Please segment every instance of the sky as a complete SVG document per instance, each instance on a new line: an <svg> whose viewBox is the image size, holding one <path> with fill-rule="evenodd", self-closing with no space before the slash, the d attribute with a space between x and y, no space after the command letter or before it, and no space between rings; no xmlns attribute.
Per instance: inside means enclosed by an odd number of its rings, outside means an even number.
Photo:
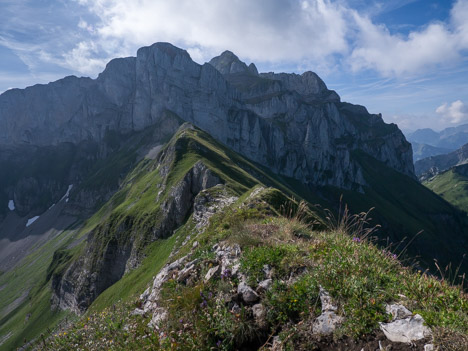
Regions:
<svg viewBox="0 0 468 351"><path fill-rule="evenodd" d="M135 56L138 48L160 41L169 42L188 51L195 62L204 63L225 50L231 50L247 63L255 62L260 72L296 72L314 71L345 101L366 106L371 113L382 113L385 122L397 123L404 132L427 127L438 130L468 122L468 0L189 0L0 0L0 91L53 81L69 75L97 77L111 58Z"/></svg>

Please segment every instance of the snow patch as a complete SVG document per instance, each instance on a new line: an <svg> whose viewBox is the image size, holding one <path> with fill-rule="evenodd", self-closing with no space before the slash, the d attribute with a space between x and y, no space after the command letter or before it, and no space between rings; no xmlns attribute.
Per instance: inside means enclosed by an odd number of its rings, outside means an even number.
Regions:
<svg viewBox="0 0 468 351"><path fill-rule="evenodd" d="M40 216L36 216L34 217L33 217L29 219L28 220L26 226L27 227L28 227L37 220Z"/></svg>
<svg viewBox="0 0 468 351"><path fill-rule="evenodd" d="M15 207L14 200L9 200L8 205L8 207L10 211L14 211L15 209Z"/></svg>
<svg viewBox="0 0 468 351"><path fill-rule="evenodd" d="M55 203L51 205L48 210L52 209L55 205Z"/></svg>
<svg viewBox="0 0 468 351"><path fill-rule="evenodd" d="M70 184L68 187L68 188L65 194L61 199L60 201L62 201L64 198L67 203L69 200L69 194L72 188L73 188L73 184Z"/></svg>

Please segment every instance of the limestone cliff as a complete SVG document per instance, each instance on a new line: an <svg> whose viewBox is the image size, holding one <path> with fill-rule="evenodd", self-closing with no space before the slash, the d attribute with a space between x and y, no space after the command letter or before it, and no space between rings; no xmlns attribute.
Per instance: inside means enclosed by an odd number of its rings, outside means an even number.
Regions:
<svg viewBox="0 0 468 351"><path fill-rule="evenodd" d="M0 145L30 144L40 146L69 142L76 143L89 140L100 142L110 130L124 133L141 130L160 121L164 113L168 111L208 132L224 144L277 173L297 179L306 184L335 186L350 189L361 189L365 183L359 164L353 160L352 151L360 149L402 173L413 177L412 149L396 125L384 123L380 115L369 114L364 107L343 103L335 92L328 90L325 84L315 73L291 74L258 73L254 64L248 66L229 51L202 66L192 61L188 53L167 43L158 43L139 49L136 57L111 60L97 79L70 77L45 85L38 85L21 90L17 89L9 90L0 96Z"/></svg>

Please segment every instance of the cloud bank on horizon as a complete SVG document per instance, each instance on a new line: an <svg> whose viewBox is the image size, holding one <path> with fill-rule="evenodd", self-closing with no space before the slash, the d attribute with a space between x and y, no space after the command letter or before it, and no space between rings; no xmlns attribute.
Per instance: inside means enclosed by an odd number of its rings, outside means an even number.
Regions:
<svg viewBox="0 0 468 351"><path fill-rule="evenodd" d="M314 70L346 100L368 106L372 112L383 112L386 120L396 122L403 128L414 128L426 125L436 128L468 122L468 112L464 102L468 102L468 20L468 0L445 1L423 0L373 0L364 2L360 0L217 0L181 0L177 1L155 0L76 0L65 2L58 0L48 0L39 5L33 0L3 0L0 7L0 57L4 63L0 67L0 92L8 87L43 82L69 73L96 76L111 58L125 56L134 56L137 49L157 41L167 41L186 49L195 61L202 63L226 49L233 51L243 60L255 62L261 70L303 71Z"/></svg>

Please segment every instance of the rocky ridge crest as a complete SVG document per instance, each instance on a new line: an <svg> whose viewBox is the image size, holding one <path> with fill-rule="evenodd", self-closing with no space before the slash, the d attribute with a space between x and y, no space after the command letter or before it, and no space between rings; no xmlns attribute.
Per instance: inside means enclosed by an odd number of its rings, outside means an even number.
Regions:
<svg viewBox="0 0 468 351"><path fill-rule="evenodd" d="M329 89L315 73L292 74L258 73L254 65L248 66L228 51L202 66L192 61L188 53L167 43L157 43L138 50L137 56L112 60L97 79L70 77L45 85L38 85L24 89L11 89L0 96L0 145L27 144L42 146L64 142L78 143L84 140L102 141L108 131L114 130L123 133L140 130L158 123L164 113L168 111L206 131L230 148L278 173L312 185L331 185L343 188L361 190L365 184L359 164L352 157L353 150L360 149L400 172L413 177L411 145L406 140L396 125L385 124L380 115L369 114L365 108L341 102L337 94Z"/></svg>

